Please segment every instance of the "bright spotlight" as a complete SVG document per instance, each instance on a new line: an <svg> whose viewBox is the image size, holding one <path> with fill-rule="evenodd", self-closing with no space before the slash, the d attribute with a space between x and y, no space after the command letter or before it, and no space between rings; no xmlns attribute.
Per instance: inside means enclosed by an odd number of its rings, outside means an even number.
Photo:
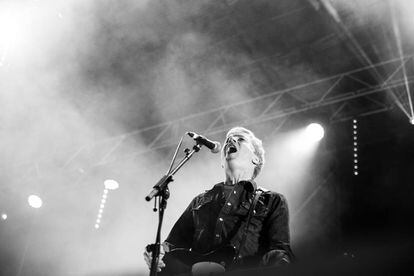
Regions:
<svg viewBox="0 0 414 276"><path fill-rule="evenodd" d="M113 190L115 190L119 188L119 183L117 181L110 179L108 179L104 181L104 185L106 189Z"/></svg>
<svg viewBox="0 0 414 276"><path fill-rule="evenodd" d="M28 198L28 202L31 207L34 208L40 208L42 205L42 200L39 196L35 195L30 195Z"/></svg>
<svg viewBox="0 0 414 276"><path fill-rule="evenodd" d="M8 215L4 213L3 212L1 216L2 220L6 220L8 216L6 216Z"/></svg>
<svg viewBox="0 0 414 276"><path fill-rule="evenodd" d="M410 118L410 122L413 126L414 124L414 117Z"/></svg>
<svg viewBox="0 0 414 276"><path fill-rule="evenodd" d="M310 140L316 142L320 140L324 137L324 130L322 126L320 124L316 123L312 123L306 127L306 137Z"/></svg>

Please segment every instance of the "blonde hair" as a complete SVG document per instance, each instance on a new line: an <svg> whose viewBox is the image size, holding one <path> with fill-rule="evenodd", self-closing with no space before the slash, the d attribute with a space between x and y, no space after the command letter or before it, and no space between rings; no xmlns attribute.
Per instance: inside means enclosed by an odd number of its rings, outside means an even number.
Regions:
<svg viewBox="0 0 414 276"><path fill-rule="evenodd" d="M255 136L253 132L243 127L234 127L228 131L226 135L226 139L231 135L238 134L243 133L241 134L246 134L251 140L252 144L254 148L254 154L258 157L259 161L259 162L256 166L253 173L253 180L259 174L265 162L265 156L264 158L265 151L263 147L262 142L260 139Z"/></svg>

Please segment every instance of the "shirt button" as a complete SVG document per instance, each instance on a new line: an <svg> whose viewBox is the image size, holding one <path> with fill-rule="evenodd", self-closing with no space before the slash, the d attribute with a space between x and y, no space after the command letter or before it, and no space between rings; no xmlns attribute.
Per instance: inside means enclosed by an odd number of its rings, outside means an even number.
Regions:
<svg viewBox="0 0 414 276"><path fill-rule="evenodd" d="M231 203L229 202L226 204L229 206L231 206Z"/></svg>
<svg viewBox="0 0 414 276"><path fill-rule="evenodd" d="M216 234L215 237L218 238L221 236L218 234Z"/></svg>
<svg viewBox="0 0 414 276"><path fill-rule="evenodd" d="M234 191L232 192L235 194L238 192Z"/></svg>
<svg viewBox="0 0 414 276"><path fill-rule="evenodd" d="M223 218L220 217L219 219L222 223L223 222Z"/></svg>

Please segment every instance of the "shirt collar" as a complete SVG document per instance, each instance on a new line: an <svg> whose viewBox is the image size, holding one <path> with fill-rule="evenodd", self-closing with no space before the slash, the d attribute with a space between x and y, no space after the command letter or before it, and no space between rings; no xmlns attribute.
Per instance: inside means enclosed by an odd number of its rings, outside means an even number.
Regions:
<svg viewBox="0 0 414 276"><path fill-rule="evenodd" d="M239 181L236 185L240 185L244 187L245 190L249 192L253 192L257 189L257 185L255 181L253 180L241 180L243 181ZM222 185L226 185L225 182L222 182Z"/></svg>
<svg viewBox="0 0 414 276"><path fill-rule="evenodd" d="M256 182L253 180L245 180L241 181L237 184L243 185L246 190L246 191L250 192L254 192L256 190L257 186Z"/></svg>

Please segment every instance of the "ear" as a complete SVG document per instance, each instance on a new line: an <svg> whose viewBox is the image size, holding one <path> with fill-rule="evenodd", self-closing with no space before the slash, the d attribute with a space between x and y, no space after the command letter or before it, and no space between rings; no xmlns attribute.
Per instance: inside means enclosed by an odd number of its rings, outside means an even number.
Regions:
<svg viewBox="0 0 414 276"><path fill-rule="evenodd" d="M256 166L260 164L259 158L256 156L254 158L253 156L252 163L256 165Z"/></svg>

